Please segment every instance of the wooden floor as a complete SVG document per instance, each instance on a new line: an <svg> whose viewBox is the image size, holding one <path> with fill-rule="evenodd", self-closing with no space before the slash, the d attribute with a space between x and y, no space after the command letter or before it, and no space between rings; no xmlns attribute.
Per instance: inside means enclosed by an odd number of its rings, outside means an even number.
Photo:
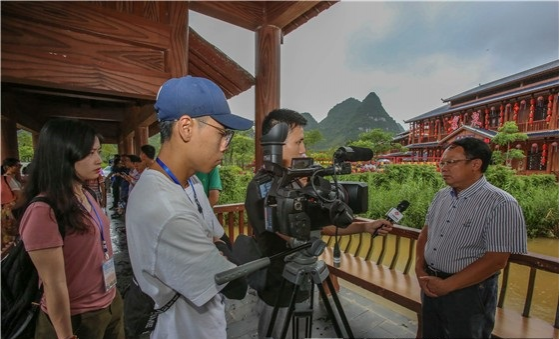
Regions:
<svg viewBox="0 0 560 339"><path fill-rule="evenodd" d="M415 316L411 312L353 285L340 281L341 288L338 294L343 309L355 338L415 338L417 323ZM255 305L257 298L254 291L250 290L246 298L239 301L228 301L227 312L228 327L227 331L229 339L241 339L258 338L257 331L257 314L255 310ZM117 286L122 293L131 280L132 273L129 261L124 222L123 218L111 220L112 233L111 234L118 280ZM316 297L313 309L312 338L337 338L336 333L327 315L323 302ZM109 219L113 212L108 210Z"/></svg>

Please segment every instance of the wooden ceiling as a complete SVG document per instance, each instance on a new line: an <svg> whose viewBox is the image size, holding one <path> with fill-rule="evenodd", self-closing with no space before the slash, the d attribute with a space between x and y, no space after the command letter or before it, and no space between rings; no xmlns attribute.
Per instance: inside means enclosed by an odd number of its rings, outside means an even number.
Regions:
<svg viewBox="0 0 560 339"><path fill-rule="evenodd" d="M103 134L107 143L117 143L140 126L149 127L150 135L157 132L153 103L159 86L168 78L188 74L210 78L220 86L229 98L244 92L255 85L255 77L192 29L187 29L188 9L255 32L264 25L278 26L285 36L337 2L333 1L129 1L49 2L23 2L2 2L2 79L2 117L15 121L19 127L36 133L50 117L70 117L86 120Z"/></svg>

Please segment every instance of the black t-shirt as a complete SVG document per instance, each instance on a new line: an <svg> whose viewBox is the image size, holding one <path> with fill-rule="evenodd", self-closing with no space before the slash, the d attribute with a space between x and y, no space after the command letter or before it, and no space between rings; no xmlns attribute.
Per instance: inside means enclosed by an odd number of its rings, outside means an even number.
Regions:
<svg viewBox="0 0 560 339"><path fill-rule="evenodd" d="M267 184L265 183L274 179L273 175L261 169L255 176L248 185L245 203L245 208L248 216L249 222L254 231L258 246L264 257L268 257L288 250L286 242L276 234L265 230L264 202L265 192L261 190ZM280 291L282 282L284 279L282 275L284 270L285 263L282 257L281 259L273 260L267 269L265 286L262 290L257 291L260 298L271 306L275 306L276 300ZM293 293L294 285L286 280L285 288L282 293L279 306L284 307L288 306ZM301 289L295 301L300 302L308 298L310 292Z"/></svg>

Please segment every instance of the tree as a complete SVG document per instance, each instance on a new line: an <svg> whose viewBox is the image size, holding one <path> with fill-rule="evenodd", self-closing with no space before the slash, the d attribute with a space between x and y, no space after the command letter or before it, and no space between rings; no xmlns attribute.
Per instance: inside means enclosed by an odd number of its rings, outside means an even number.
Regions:
<svg viewBox="0 0 560 339"><path fill-rule="evenodd" d="M235 134L225 154L224 159L224 165L236 165L242 168L251 163L254 159L254 146L255 142L253 138L248 135L253 131L240 131Z"/></svg>
<svg viewBox="0 0 560 339"><path fill-rule="evenodd" d="M33 146L31 133L27 131L23 130L18 130L17 134L18 144L19 160L23 162L31 162L34 155L34 150Z"/></svg>
<svg viewBox="0 0 560 339"><path fill-rule="evenodd" d="M406 148L401 145L402 144L392 142L393 134L380 129L373 129L371 130L360 134L358 140L350 143L350 147L351 146L363 147L372 149L375 156L378 156L382 154L391 150L406 151Z"/></svg>
<svg viewBox="0 0 560 339"><path fill-rule="evenodd" d="M322 134L319 130L315 129L313 130L305 131L304 134L305 144L306 148L310 148L314 145L323 140L324 138Z"/></svg>
<svg viewBox="0 0 560 339"><path fill-rule="evenodd" d="M492 143L502 146L506 146L506 151L497 150L493 152L492 159L495 164L506 164L506 166L511 167L511 161L514 159L523 159L525 155L523 151L518 149L511 149L511 143L518 141L524 141L528 139L527 133L520 133L517 124L513 121L504 122L504 125L498 128L498 132L492 139Z"/></svg>

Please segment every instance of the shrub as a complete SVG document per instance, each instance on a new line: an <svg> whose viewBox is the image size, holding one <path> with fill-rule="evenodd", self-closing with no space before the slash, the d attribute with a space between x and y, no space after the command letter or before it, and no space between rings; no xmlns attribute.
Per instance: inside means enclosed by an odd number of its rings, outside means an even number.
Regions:
<svg viewBox="0 0 560 339"><path fill-rule="evenodd" d="M358 173L338 176L338 181L355 181L368 183L368 211L360 216L373 219L383 218L389 209L398 205L401 200L407 200L411 203L400 224L411 227L418 228L423 227L426 213L435 193L445 186L440 174L433 165L387 165L383 172L374 172ZM523 211L529 237L543 236L547 237L558 236L559 209L558 204L559 198L558 183L553 175L542 175L520 176L508 167L496 165L490 167L485 175L488 181L494 185L508 192L517 199ZM237 166L222 166L221 171L221 177L224 188L220 198L220 204L239 203L245 200L246 187L253 176L251 172L245 172Z"/></svg>

